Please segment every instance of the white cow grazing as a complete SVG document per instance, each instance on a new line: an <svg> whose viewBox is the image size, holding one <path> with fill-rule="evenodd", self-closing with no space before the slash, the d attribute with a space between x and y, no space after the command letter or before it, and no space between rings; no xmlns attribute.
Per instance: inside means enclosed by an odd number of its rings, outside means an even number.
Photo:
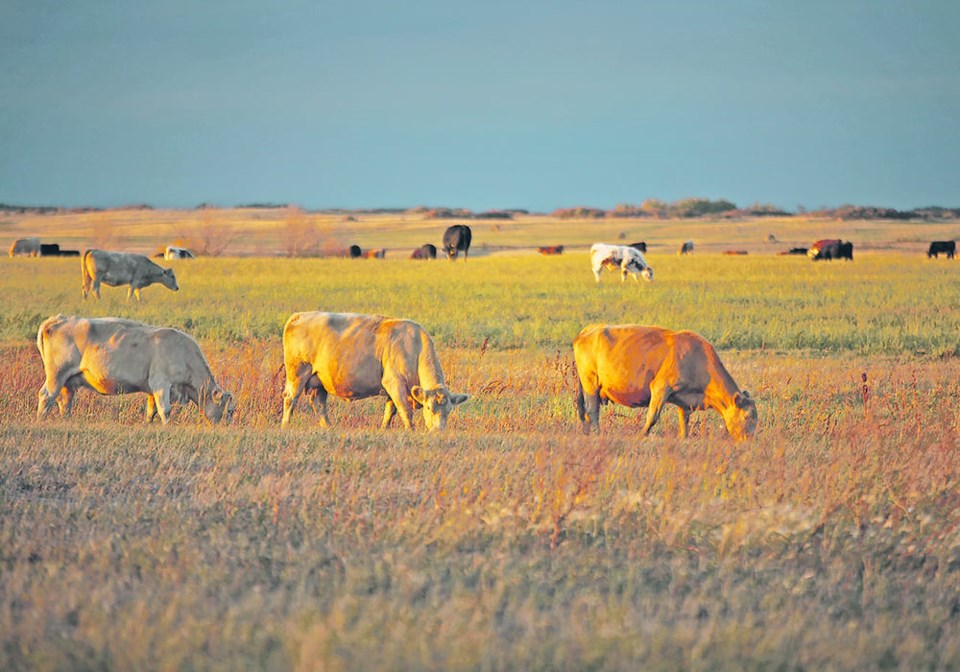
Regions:
<svg viewBox="0 0 960 672"><path fill-rule="evenodd" d="M187 248L171 246L166 246L163 257L165 260L186 259L196 259L195 255Z"/></svg>
<svg viewBox="0 0 960 672"><path fill-rule="evenodd" d="M316 390L321 427L331 426L325 409L328 394L350 400L379 396L388 397L381 427L386 428L397 412L406 428L411 430L413 413L417 406L422 407L427 429L444 429L450 410L467 400L469 395L449 392L431 337L419 324L408 320L348 313L304 312L293 314L286 323L282 334L286 382L283 394L284 407L282 425L288 424L301 394L306 390Z"/></svg>
<svg viewBox="0 0 960 672"><path fill-rule="evenodd" d="M653 269L647 262L642 252L632 246L612 245L601 243L596 243L591 248L591 258L592 270L596 280L599 284L602 269L606 269L611 271L620 270L622 283L630 274L637 283L637 275L641 275L648 281L653 281Z"/></svg>
<svg viewBox="0 0 960 672"><path fill-rule="evenodd" d="M15 240L9 249L9 255L11 258L15 256L22 256L39 257L41 248L40 238L34 237Z"/></svg>
<svg viewBox="0 0 960 672"><path fill-rule="evenodd" d="M163 424L168 422L172 403L195 403L209 422L230 421L234 412L234 398L216 383L206 359L194 338L176 329L152 326L121 318L83 318L58 315L46 319L38 330L37 344L44 366L46 381L39 391L38 417L46 416L55 403L59 405L61 415L70 416L75 390L85 387L106 395L140 392L148 394L147 419L151 422L158 413Z"/></svg>
<svg viewBox="0 0 960 672"><path fill-rule="evenodd" d="M141 302L141 289L155 283L159 283L173 291L178 291L179 287L173 269L162 268L144 255L91 249L86 251L82 257L82 293L84 300L92 289L99 301L101 283L111 286L129 285L127 300L136 295L137 302Z"/></svg>

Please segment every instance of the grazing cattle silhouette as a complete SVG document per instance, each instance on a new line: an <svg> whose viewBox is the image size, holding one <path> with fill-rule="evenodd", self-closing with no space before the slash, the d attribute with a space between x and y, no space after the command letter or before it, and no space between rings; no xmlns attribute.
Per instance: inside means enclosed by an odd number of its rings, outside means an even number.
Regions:
<svg viewBox="0 0 960 672"><path fill-rule="evenodd" d="M454 225L447 228L443 235L443 248L449 260L455 260L458 256L459 252L463 252L465 261L466 261L472 240L472 232L469 226L463 225Z"/></svg>
<svg viewBox="0 0 960 672"><path fill-rule="evenodd" d="M928 258L938 258L941 253L945 253L948 259L952 259L955 257L956 243L955 241L933 241L930 244L927 254Z"/></svg>
<svg viewBox="0 0 960 672"><path fill-rule="evenodd" d="M564 250L564 245L555 245L553 246L544 246L538 247L538 252L543 255L559 255L563 254Z"/></svg>
<svg viewBox="0 0 960 672"><path fill-rule="evenodd" d="M436 259L437 253L437 249L435 245L428 243L412 251L412 253L410 258L423 260L432 259Z"/></svg>

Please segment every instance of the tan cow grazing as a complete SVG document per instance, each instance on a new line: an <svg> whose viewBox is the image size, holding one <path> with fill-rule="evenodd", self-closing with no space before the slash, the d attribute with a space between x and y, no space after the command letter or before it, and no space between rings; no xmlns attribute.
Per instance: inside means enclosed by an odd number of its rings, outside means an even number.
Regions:
<svg viewBox="0 0 960 672"><path fill-rule="evenodd" d="M388 396L381 428L387 428L397 412L406 429L411 429L414 409L421 406L427 429L444 429L450 410L466 401L470 396L449 391L431 337L420 325L409 320L347 313L304 312L293 314L286 323L282 334L286 382L283 394L284 407L282 425L288 425L301 393L315 389L321 427L331 427L326 410L327 395L332 395L349 400L378 396Z"/></svg>
<svg viewBox="0 0 960 672"><path fill-rule="evenodd" d="M679 409L680 437L685 438L688 432L688 413L710 407L720 413L731 436L741 441L754 433L757 423L757 406L746 391L741 391L723 365L711 344L693 332L635 325L592 325L583 329L572 343L579 383L576 401L577 412L587 434L594 425L599 431L599 405L610 402L630 407L648 407L643 433L647 435L658 419L665 403L675 404Z"/></svg>
<svg viewBox="0 0 960 672"><path fill-rule="evenodd" d="M58 315L47 319L38 329L37 344L44 366L46 381L39 391L38 417L45 417L56 402L62 416L70 416L76 389L85 388L107 395L141 392L148 394L147 420L152 421L158 415L165 425L171 414L171 404L194 402L209 422L231 421L235 408L233 397L216 383L208 363L195 339L176 329L152 326L121 318L83 318Z"/></svg>
<svg viewBox="0 0 960 672"><path fill-rule="evenodd" d="M40 238L34 237L15 240L9 249L9 255L11 258L15 256L22 256L37 257L41 256L41 245Z"/></svg>
<svg viewBox="0 0 960 672"><path fill-rule="evenodd" d="M179 287L173 269L163 268L144 255L91 249L83 254L81 263L82 271L82 295L85 300L92 289L99 301L101 283L111 286L129 285L127 300L134 295L141 302L141 289L157 282L173 291L178 291Z"/></svg>

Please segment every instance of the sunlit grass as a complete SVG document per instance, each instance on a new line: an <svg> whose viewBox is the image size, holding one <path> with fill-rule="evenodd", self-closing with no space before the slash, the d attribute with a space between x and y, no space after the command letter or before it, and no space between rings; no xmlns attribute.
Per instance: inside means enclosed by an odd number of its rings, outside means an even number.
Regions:
<svg viewBox="0 0 960 672"><path fill-rule="evenodd" d="M956 265L901 253L861 254L854 263L819 264L771 255L678 257L671 252L650 252L657 280L625 286L607 272L597 288L584 250L559 257L480 255L466 263L235 258L174 262L182 290L148 287L142 304L126 303L124 289L103 288L103 302L81 301L77 260L5 260L0 323L0 669L952 669L960 666L960 541L957 528L960 408ZM473 398L452 413L447 434L378 429L383 400L329 401L334 430L323 431L305 405L286 431L279 429L283 321L300 309L374 312L416 319L433 334L448 383ZM33 341L40 321L54 313L121 316L183 328L198 338L218 380L238 401L235 425L208 427L195 408L180 408L169 427L143 424L144 396L104 397L82 390L71 419L34 419L43 370ZM676 413L667 412L648 439L639 438L639 410L604 406L599 436L584 437L574 415L571 340L584 324L601 321L646 323L696 330L715 343L730 372L757 400L761 422L754 440L734 445L715 412L693 414L690 440L678 441Z"/></svg>
<svg viewBox="0 0 960 672"><path fill-rule="evenodd" d="M573 253L556 258L532 256L478 258L464 263L322 259L205 259L175 264L181 289L177 294L156 285L144 290L144 304L127 303L124 289L105 288L103 302L81 301L79 270L76 260L10 260L5 270L9 300L0 306L0 339L31 340L41 320L58 312L91 316L116 315L184 328L197 337L232 341L276 338L290 313L303 310L366 312L406 317L421 322L442 344L478 348L485 340L492 349L566 347L583 325L593 322L635 322L698 331L720 348L841 351L884 354L902 353L957 354L960 313L947 309L948 296L960 296L960 276L953 264L928 262L924 257L887 254L862 255L853 263L813 263L801 258L647 255L657 274L654 283L621 283L615 275L605 272L599 286L593 281L586 253Z"/></svg>

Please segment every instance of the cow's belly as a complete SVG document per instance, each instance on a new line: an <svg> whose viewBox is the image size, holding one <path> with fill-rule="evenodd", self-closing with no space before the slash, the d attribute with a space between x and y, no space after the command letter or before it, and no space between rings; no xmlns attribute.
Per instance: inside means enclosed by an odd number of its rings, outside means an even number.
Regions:
<svg viewBox="0 0 960 672"><path fill-rule="evenodd" d="M379 382L376 386L350 384L352 385L338 384L331 384L328 388L325 384L325 387L330 393L339 398L347 400L353 400L362 399L375 396L381 396L386 394Z"/></svg>
<svg viewBox="0 0 960 672"><path fill-rule="evenodd" d="M135 392L144 392L148 391L144 381L131 379L132 378L103 375L97 371L83 370L81 372L87 384L93 389L101 394L108 395L114 395Z"/></svg>
<svg viewBox="0 0 960 672"><path fill-rule="evenodd" d="M126 274L120 275L115 273L107 272L101 276L100 281L103 284L114 287L132 283L132 278Z"/></svg>
<svg viewBox="0 0 960 672"><path fill-rule="evenodd" d="M639 389L601 389L600 394L601 398L614 403L628 407L645 407L649 406L651 397L649 387Z"/></svg>

